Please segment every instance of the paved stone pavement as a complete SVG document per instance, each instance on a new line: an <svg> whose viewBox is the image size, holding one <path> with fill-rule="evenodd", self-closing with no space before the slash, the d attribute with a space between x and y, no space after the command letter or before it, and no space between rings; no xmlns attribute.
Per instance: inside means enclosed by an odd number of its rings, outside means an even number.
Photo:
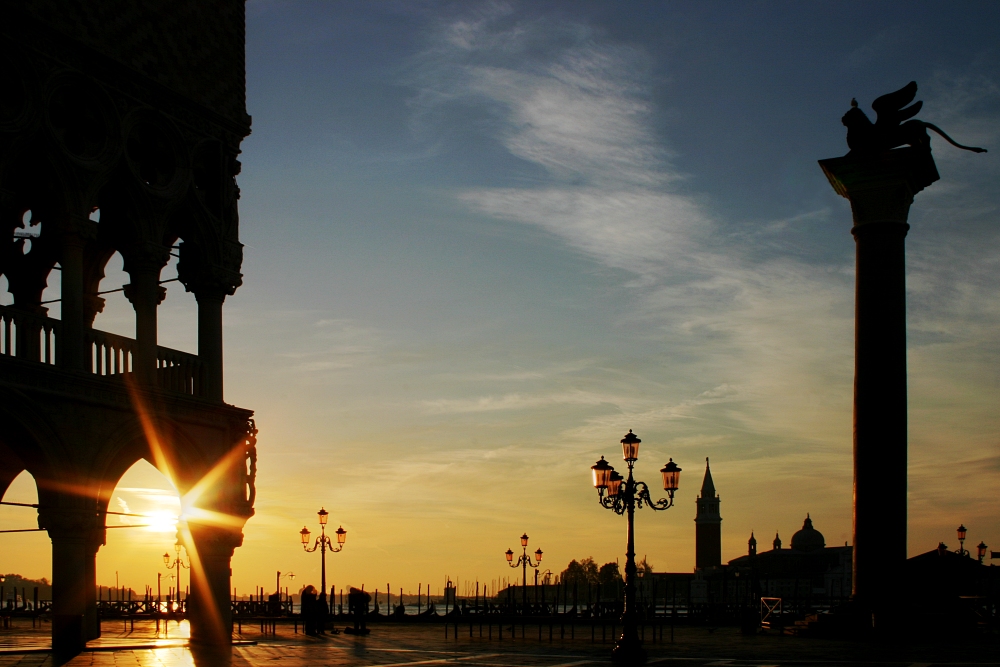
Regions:
<svg viewBox="0 0 1000 667"><path fill-rule="evenodd" d="M242 637L257 644L233 647L231 661L233 667L277 665L296 667L435 667L573 667L609 665L610 643L591 642L589 632L579 632L575 640L554 640L532 638L530 627L526 638L498 640L468 636L467 625L456 638L444 639L444 626L436 625L375 625L371 636L329 635L316 639L294 634L291 628L280 627L276 636L245 632ZM956 640L953 644L888 646L777 636L745 636L731 628L678 627L674 643L654 643L647 641L648 664L683 667L747 667L772 665L786 667L927 667L931 665L1000 667L1000 644L995 639L988 641ZM69 662L68 667L219 667L228 661L217 655L200 655L183 646L169 645L159 648L132 648L128 646L148 646L155 636L137 627L135 632L116 634L107 630L94 651L87 651ZM14 641L10 635L0 637L0 667L50 667L54 664L49 653L9 653L38 647L41 635L21 634L22 641Z"/></svg>

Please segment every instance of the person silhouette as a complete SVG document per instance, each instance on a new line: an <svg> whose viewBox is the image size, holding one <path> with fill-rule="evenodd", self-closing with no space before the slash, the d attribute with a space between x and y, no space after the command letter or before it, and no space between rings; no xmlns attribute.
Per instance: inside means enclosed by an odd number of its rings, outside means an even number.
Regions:
<svg viewBox="0 0 1000 667"><path fill-rule="evenodd" d="M313 585L307 585L302 591L300 601L300 613L302 617L306 635L311 636L318 636L317 621L317 591Z"/></svg>
<svg viewBox="0 0 1000 667"><path fill-rule="evenodd" d="M354 627L345 629L350 634L356 634L365 635L371 632L366 626L366 619L369 609L369 603L371 600L371 595L364 591L351 586L348 599L349 605L349 609L352 615L354 623Z"/></svg>
<svg viewBox="0 0 1000 667"><path fill-rule="evenodd" d="M316 623L318 634L326 634L326 624L329 607L328 608L327 595L325 591L321 591L318 596L316 606Z"/></svg>

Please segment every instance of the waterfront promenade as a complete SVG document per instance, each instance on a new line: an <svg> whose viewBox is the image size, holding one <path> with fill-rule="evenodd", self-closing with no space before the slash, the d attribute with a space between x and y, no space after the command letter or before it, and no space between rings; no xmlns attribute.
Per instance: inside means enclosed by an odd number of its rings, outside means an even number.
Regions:
<svg viewBox="0 0 1000 667"><path fill-rule="evenodd" d="M442 625L376 625L372 634L364 638L343 634L312 638L293 633L290 627L279 626L276 636L249 632L236 638L243 643L232 649L232 666L276 665L300 667L392 667L450 665L477 667L566 667L588 665L610 665L610 643L591 642L589 635L572 639L540 640L530 637L501 640L450 634L446 640ZM808 666L825 667L965 665L1000 667L1000 648L995 641L957 641L948 643L888 645L801 638L787 636L743 635L733 627L676 627L674 642L648 646L649 664L745 667L756 665ZM103 638L90 644L89 649L66 664L75 667L109 666L149 667L214 666L220 663L213 657L197 659L185 645L183 629L173 625L167 637L157 636L152 625L136 624L135 632L119 633L120 628L106 623ZM51 667L51 655L43 650L48 644L45 630L13 630L0 635L0 667Z"/></svg>

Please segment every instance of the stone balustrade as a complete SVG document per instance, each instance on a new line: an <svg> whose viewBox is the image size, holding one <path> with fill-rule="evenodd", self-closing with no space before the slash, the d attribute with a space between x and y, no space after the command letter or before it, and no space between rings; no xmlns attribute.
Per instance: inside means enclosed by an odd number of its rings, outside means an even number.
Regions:
<svg viewBox="0 0 1000 667"><path fill-rule="evenodd" d="M9 306L0 306L0 357L13 357L26 361L58 366L56 341L60 331L60 320L36 314ZM97 376L121 379L124 375L132 372L137 346L135 339L95 329L87 329L84 335L86 347L86 370ZM197 355L157 346L156 385L166 390L196 397L203 396L204 365Z"/></svg>

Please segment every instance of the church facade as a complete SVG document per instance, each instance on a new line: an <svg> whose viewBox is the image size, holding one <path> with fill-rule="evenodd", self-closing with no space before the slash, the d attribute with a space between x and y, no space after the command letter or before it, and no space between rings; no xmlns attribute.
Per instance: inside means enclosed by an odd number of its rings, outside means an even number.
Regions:
<svg viewBox="0 0 1000 667"><path fill-rule="evenodd" d="M757 538L751 533L746 554L724 563L722 559L720 496L715 486L708 458L700 494L696 500L695 533L695 571L686 573L653 573L649 582L661 590L666 590L675 605L691 607L719 605L733 607L757 603L760 597L781 597L786 610L807 610L834 606L848 599L851 593L852 563L852 546L827 547L823 534L813 526L811 516L807 514L802 526L792 537L789 546L784 547L779 535L775 534L771 550L758 552Z"/></svg>

